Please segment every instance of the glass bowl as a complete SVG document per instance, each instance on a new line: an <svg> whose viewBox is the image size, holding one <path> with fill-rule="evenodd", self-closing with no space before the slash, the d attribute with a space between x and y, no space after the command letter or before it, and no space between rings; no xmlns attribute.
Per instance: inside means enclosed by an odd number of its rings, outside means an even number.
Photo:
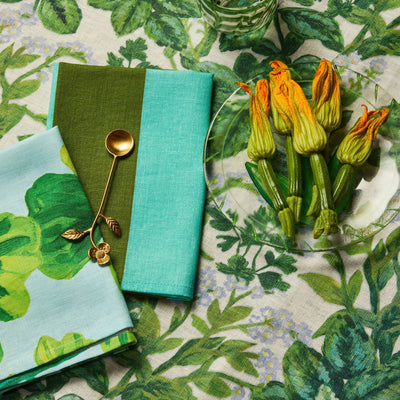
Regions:
<svg viewBox="0 0 400 400"><path fill-rule="evenodd" d="M295 243L283 234L276 212L265 200L257 189L252 172L252 163L247 154L247 144L250 134L249 107L249 95L239 88L233 92L217 112L210 125L204 149L204 171L207 185L213 201L225 217L233 221L240 234L264 244L291 251L324 251L343 248L364 241L381 230L398 214L400 203L399 185L400 181L400 138L399 121L395 117L400 111L400 105L383 89L367 77L344 67L335 67L340 79L343 108L342 125L338 130L330 134L328 143L329 149L334 149L362 114L364 103L370 110L385 107L390 109L389 118L379 131L373 151L367 162L358 170L354 192L343 210L338 214L339 233L327 236L323 234L319 239L313 239L313 222L305 220L296 225L296 238ZM292 76L302 87L308 99L310 99L312 81L319 62L299 63L290 66ZM286 158L284 147L284 138L276 133L271 122L277 149L271 162L276 173L287 177ZM269 77L258 75L247 83L254 87L258 79ZM302 174L312 173L306 170Z"/></svg>
<svg viewBox="0 0 400 400"><path fill-rule="evenodd" d="M247 0L199 0L204 20L210 25L220 32L237 35L252 32L270 23L274 16L278 6L278 0L259 0L255 1Z"/></svg>

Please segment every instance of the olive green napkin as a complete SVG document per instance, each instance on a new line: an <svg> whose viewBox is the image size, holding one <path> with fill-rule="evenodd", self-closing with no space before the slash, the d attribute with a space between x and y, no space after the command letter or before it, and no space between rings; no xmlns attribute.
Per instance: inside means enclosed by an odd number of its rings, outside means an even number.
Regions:
<svg viewBox="0 0 400 400"><path fill-rule="evenodd" d="M110 255L119 280L121 281L123 272L130 224L140 126L142 101L146 70L82 65L65 63L54 65L52 94L47 124L48 128L57 125L93 210L98 210L113 157L105 150L104 140L108 133L115 129L125 129L133 135L137 147L128 157L119 159L116 167L103 214L117 220L121 228L121 238L117 238L104 223L101 223L101 233L106 242L112 244Z"/></svg>

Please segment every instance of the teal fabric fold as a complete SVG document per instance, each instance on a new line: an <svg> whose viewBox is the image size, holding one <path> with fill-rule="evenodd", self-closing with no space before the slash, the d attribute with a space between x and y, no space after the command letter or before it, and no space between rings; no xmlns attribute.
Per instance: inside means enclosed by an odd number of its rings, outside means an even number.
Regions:
<svg viewBox="0 0 400 400"><path fill-rule="evenodd" d="M0 393L21 384L136 342L132 329L132 323L112 267L101 267L88 259L87 251L91 246L89 238L74 242L62 238L61 234L68 229L86 229L94 218L89 204L58 131L56 127L48 131L37 134L0 152Z"/></svg>
<svg viewBox="0 0 400 400"><path fill-rule="evenodd" d="M170 71L148 70L146 74L142 106L140 136L130 230L122 286L122 290L144 293L176 299L189 300L193 297L193 292L200 242L205 193L205 183L203 171L203 148L209 124L212 86L212 74L190 71Z"/></svg>

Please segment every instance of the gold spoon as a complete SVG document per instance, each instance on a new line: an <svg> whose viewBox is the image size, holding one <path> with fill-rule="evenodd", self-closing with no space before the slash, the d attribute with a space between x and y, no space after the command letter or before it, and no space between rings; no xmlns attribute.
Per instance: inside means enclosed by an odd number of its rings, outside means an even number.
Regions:
<svg viewBox="0 0 400 400"><path fill-rule="evenodd" d="M108 152L113 156L113 160L108 177L106 185L98 211L95 217L92 225L89 229L91 242L94 247L97 247L93 239L93 232L96 224L99 217L104 217L101 213L103 208L106 197L116 163L117 158L128 155L132 151L134 147L134 140L131 134L127 131L118 129L110 132L107 136L105 140L105 146Z"/></svg>
<svg viewBox="0 0 400 400"><path fill-rule="evenodd" d="M97 213L90 228L89 228L84 231L73 229L69 229L60 236L72 240L77 240L89 233L90 235L90 240L93 246L88 252L89 257L100 264L104 264L108 262L109 258L107 254L110 250L109 244L105 243L101 243L97 247L93 238L93 233L99 217L102 217L106 222L109 227L116 235L120 236L121 234L118 222L114 219L103 215L102 211L108 191L115 166L117 158L128 155L134 149L134 140L131 134L124 130L118 129L110 132L105 139L105 146L108 152L113 156L113 160L108 177L100 205Z"/></svg>

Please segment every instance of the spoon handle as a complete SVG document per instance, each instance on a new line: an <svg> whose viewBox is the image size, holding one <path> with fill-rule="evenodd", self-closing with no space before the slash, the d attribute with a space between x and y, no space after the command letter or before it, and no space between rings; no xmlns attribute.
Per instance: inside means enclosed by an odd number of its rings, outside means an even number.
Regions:
<svg viewBox="0 0 400 400"><path fill-rule="evenodd" d="M95 217L92 225L90 229L89 228L91 244L95 247L97 247L94 241L93 236L93 232L98 219L102 212L102 211L108 191L116 162L118 156L114 154L113 159L113 161L110 169L105 188L103 194L101 202L97 213Z"/></svg>

